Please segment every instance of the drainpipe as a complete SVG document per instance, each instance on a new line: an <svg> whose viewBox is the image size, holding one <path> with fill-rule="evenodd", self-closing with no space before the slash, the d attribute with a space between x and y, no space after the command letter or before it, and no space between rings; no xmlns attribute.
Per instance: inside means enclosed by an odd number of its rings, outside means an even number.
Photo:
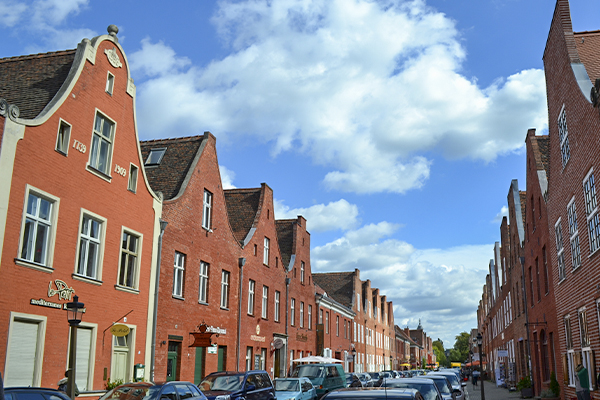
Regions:
<svg viewBox="0 0 600 400"><path fill-rule="evenodd" d="M157 321L158 303L159 290L160 274L161 260L162 242L164 232L168 223L168 222L159 218L160 232L158 240L157 259L157 267L155 283L154 304L152 331L151 353L150 368L150 379L153 383L155 380L155 362L156 340Z"/></svg>
<svg viewBox="0 0 600 400"><path fill-rule="evenodd" d="M526 324L525 322L527 337L527 351L528 363L529 375L531 382L533 391L535 396L535 388L534 377L532 372L531 361L530 335L528 315L528 309L529 307L527 303L526 287L525 282L525 270L524 265L525 261L525 257L520 257L520 260L522 268L522 283L523 297L525 304L525 312Z"/></svg>
<svg viewBox="0 0 600 400"><path fill-rule="evenodd" d="M287 357L289 353L289 345L288 328L288 324L289 302L289 285L291 281L292 280L288 277L285 278L286 288L286 303L285 324L285 333L287 341L286 350L286 352L284 358L287 361ZM289 376L288 375L287 373L288 369L286 361L286 368L284 369L285 373L285 377Z"/></svg>
<svg viewBox="0 0 600 400"><path fill-rule="evenodd" d="M243 269L246 259L244 258L238 258L238 264L240 271L240 275L238 297L238 319L237 336L236 359L236 371L239 371L240 354L241 340L240 336L241 334L241 313L242 301Z"/></svg>

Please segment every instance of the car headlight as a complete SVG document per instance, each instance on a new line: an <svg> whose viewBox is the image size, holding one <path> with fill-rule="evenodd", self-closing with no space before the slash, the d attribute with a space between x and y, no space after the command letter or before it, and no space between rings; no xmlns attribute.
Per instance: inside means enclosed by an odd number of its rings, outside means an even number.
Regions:
<svg viewBox="0 0 600 400"><path fill-rule="evenodd" d="M230 395L218 395L220 396L216 396L215 400L230 400Z"/></svg>

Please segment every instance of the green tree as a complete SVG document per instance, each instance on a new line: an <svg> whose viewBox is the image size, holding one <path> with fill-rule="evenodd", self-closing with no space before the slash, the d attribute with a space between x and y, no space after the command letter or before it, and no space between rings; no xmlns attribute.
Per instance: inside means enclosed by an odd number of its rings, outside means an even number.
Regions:
<svg viewBox="0 0 600 400"><path fill-rule="evenodd" d="M437 340L433 342L433 349L435 356L436 354L436 359L440 366L449 367L449 363L446 357L443 342L438 338Z"/></svg>
<svg viewBox="0 0 600 400"><path fill-rule="evenodd" d="M456 341L455 340L454 348L450 350L450 362L458 362L462 363L468 359L469 353L469 340L470 336L468 332L463 332L455 337Z"/></svg>

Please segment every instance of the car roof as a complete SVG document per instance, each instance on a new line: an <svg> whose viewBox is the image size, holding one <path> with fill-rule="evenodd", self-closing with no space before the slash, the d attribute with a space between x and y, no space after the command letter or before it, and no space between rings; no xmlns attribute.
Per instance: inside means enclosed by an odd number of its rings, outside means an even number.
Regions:
<svg viewBox="0 0 600 400"><path fill-rule="evenodd" d="M345 399L358 398L362 399L369 398L376 399L380 398L385 399L414 399L419 392L415 389L409 388L362 388L345 388L336 390L328 393L326 399Z"/></svg>

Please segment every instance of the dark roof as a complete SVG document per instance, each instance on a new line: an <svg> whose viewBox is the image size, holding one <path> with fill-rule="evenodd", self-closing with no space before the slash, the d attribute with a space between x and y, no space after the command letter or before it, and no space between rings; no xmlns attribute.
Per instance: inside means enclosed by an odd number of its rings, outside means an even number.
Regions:
<svg viewBox="0 0 600 400"><path fill-rule="evenodd" d="M580 59L585 67L592 84L594 84L596 79L600 78L600 30L598 31L590 31L574 33L576 47Z"/></svg>
<svg viewBox="0 0 600 400"><path fill-rule="evenodd" d="M351 309L352 309L352 301L354 289L353 280L355 272L338 272L334 273L312 273L313 281L325 290L329 296L338 302Z"/></svg>
<svg viewBox="0 0 600 400"><path fill-rule="evenodd" d="M541 163L542 167L546 173L547 179L549 179L550 168L549 163L550 165L550 140L548 135L543 136L535 136L536 143L538 144L538 150L535 155L536 159L536 162Z"/></svg>
<svg viewBox="0 0 600 400"><path fill-rule="evenodd" d="M298 220L292 219L288 220L276 220L277 237L279 248L281 255L281 260L284 267L288 266L292 255L294 250L293 247L293 225Z"/></svg>
<svg viewBox="0 0 600 400"><path fill-rule="evenodd" d="M192 164L205 137L206 136L195 136L189 137L159 140L142 141L140 144L142 155L142 162L146 161L151 150L161 148L166 148L165 153L159 165L149 167L145 167L146 174L151 187L155 192L162 192L165 200L171 199L177 196Z"/></svg>
<svg viewBox="0 0 600 400"><path fill-rule="evenodd" d="M254 225L259 210L262 193L262 188L253 188L249 189L232 189L224 190L225 200L229 220L234 236L242 245L250 230Z"/></svg>
<svg viewBox="0 0 600 400"><path fill-rule="evenodd" d="M38 116L41 112L54 97L67 78L75 57L76 50L69 50L47 53L13 57L0 59L0 98L4 98L10 104L16 105L19 109L21 118L32 119Z"/></svg>

